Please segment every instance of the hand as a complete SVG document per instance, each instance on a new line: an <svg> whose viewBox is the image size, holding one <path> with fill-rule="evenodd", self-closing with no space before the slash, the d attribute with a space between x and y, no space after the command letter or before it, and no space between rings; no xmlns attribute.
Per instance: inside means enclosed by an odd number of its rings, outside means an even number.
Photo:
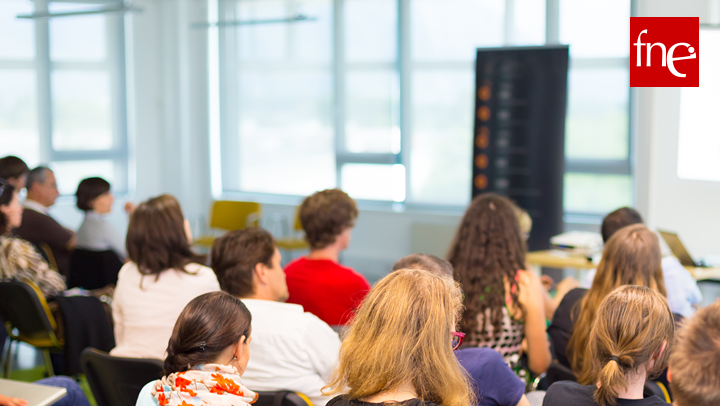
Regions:
<svg viewBox="0 0 720 406"><path fill-rule="evenodd" d="M12 398L1 395L0 396L0 406L26 406L28 402L24 400L19 398Z"/></svg>
<svg viewBox="0 0 720 406"><path fill-rule="evenodd" d="M193 246L193 241L192 232L191 228L190 223L187 219L184 219L184 228L189 245Z"/></svg>
<svg viewBox="0 0 720 406"><path fill-rule="evenodd" d="M124 206L124 208L127 214L130 215L132 214L136 207L134 203L130 202L126 202Z"/></svg>
<svg viewBox="0 0 720 406"><path fill-rule="evenodd" d="M532 272L522 270L517 272L516 279L519 291L518 294L518 300L524 307L527 311L538 308L542 308L544 301L544 289L539 277Z"/></svg>
<svg viewBox="0 0 720 406"><path fill-rule="evenodd" d="M546 275L541 275L540 279L543 286L547 291L550 291L554 285L554 281L550 276Z"/></svg>
<svg viewBox="0 0 720 406"><path fill-rule="evenodd" d="M557 285L556 292L556 296L560 296L562 297L571 290L580 286L578 280L571 276L565 278Z"/></svg>

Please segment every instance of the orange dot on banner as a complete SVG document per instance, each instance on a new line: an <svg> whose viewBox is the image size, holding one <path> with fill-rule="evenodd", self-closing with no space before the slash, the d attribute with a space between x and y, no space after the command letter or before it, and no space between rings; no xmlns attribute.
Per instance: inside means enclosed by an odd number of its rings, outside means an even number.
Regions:
<svg viewBox="0 0 720 406"><path fill-rule="evenodd" d="M482 101L486 101L490 99L491 95L491 91L490 87L486 84L486 85L481 86L479 90L478 91L478 96Z"/></svg>
<svg viewBox="0 0 720 406"><path fill-rule="evenodd" d="M475 140L477 147L482 149L486 148L489 144L489 131L488 127L484 126L482 126L479 130Z"/></svg>
<svg viewBox="0 0 720 406"><path fill-rule="evenodd" d="M483 169L485 169L488 165L488 157L484 154L480 154L475 157L475 164L478 168Z"/></svg>
<svg viewBox="0 0 720 406"><path fill-rule="evenodd" d="M475 176L474 183L476 188L480 189L484 189L487 187L488 181L486 175L482 174Z"/></svg>
<svg viewBox="0 0 720 406"><path fill-rule="evenodd" d="M477 113L478 114L478 118L482 121L488 121L490 117L490 109L485 106L481 106Z"/></svg>

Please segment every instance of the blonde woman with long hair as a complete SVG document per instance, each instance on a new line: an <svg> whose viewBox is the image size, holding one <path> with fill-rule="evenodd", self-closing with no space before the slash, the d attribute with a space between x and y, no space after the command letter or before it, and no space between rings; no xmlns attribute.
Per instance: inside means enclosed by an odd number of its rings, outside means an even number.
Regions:
<svg viewBox="0 0 720 406"><path fill-rule="evenodd" d="M391 273L374 286L358 310L342 343L338 364L324 390L325 395L338 395L329 402L327 406L367 406L384 403L399 403L406 406L417 405L467 406L477 404L467 376L452 351L459 346L461 333L456 333L456 326L462 310L462 298L459 285L449 278L434 275L427 271L415 269L402 269Z"/></svg>

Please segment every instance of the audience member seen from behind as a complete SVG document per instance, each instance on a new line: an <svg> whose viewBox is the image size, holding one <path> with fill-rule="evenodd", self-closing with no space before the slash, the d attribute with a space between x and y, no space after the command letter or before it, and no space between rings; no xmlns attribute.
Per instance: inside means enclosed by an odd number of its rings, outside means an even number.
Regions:
<svg viewBox="0 0 720 406"><path fill-rule="evenodd" d="M662 265L664 281L667 291L667 297L668 303L672 311L685 317L689 317L694 313L694 308L702 302L702 294L696 282L690 273L679 261L675 256L669 254L662 257ZM643 220L639 213L632 208L624 207L614 211L606 216L603 221L601 228L602 240L607 243L611 236L618 230L629 225L636 224L642 224Z"/></svg>
<svg viewBox="0 0 720 406"><path fill-rule="evenodd" d="M221 289L241 299L253 316L252 329L255 339L250 345L253 355L244 374L245 384L254 390L270 391L287 390L304 393L317 406L323 406L329 399L321 395L321 388L326 385L337 359L340 346L338 335L324 322L314 315L303 310L302 306L286 303L288 292L284 271L281 266L281 254L275 246L271 233L259 228L249 228L229 232L214 243L211 256L211 265L217 276Z"/></svg>
<svg viewBox="0 0 720 406"><path fill-rule="evenodd" d="M10 230L20 226L23 218L23 208L20 204L18 194L12 185L6 185L0 197L0 280L29 280L36 284L46 297L56 296L67 288L64 279L57 271L50 268L46 262L30 243L21 239L10 236Z"/></svg>
<svg viewBox="0 0 720 406"><path fill-rule="evenodd" d="M403 269L392 272L377 283L367 296L358 310L342 343L338 365L334 371L329 386L323 390L329 395L338 395L329 402L327 406L376 406L388 403L401 403L406 406L426 405L464 406L477 404L469 380L453 354L453 349L459 346L459 338L456 334L456 326L462 307L462 296L459 286L449 278L435 275L423 270Z"/></svg>
<svg viewBox="0 0 720 406"><path fill-rule="evenodd" d="M29 169L26 163L21 159L15 156L7 156L0 159L0 178L5 179L7 184L12 185L18 193L25 187L26 179Z"/></svg>
<svg viewBox="0 0 720 406"><path fill-rule="evenodd" d="M510 369L498 352L489 348L474 348L456 349L455 354L462 367L466 370L473 380L475 393L479 400L479 406L503 406L530 405L524 394L525 385ZM447 261L430 254L412 254L397 261L393 267L393 271L404 269L418 269L425 270L440 277L453 278L453 266Z"/></svg>
<svg viewBox="0 0 720 406"><path fill-rule="evenodd" d="M337 188L318 192L304 199L299 209L299 216L310 247L310 253L288 264L285 269L289 291L288 303L300 304L307 311L314 314L330 325L345 325L371 287L363 276L352 269L339 264L339 253L347 248L350 242L352 229L359 212L354 201L345 193Z"/></svg>
<svg viewBox="0 0 720 406"><path fill-rule="evenodd" d="M114 201L110 188L110 184L104 179L97 177L83 179L80 183L76 193L77 207L85 213L84 220L77 233L77 248L98 251L112 250L122 259L127 257L124 238L107 219L107 215L111 212ZM126 203L125 207L126 213L131 214L135 206L131 203Z"/></svg>
<svg viewBox="0 0 720 406"><path fill-rule="evenodd" d="M715 406L720 405L720 300L716 300L713 304L698 310L694 316L684 322L677 335L670 358L667 376L676 406Z"/></svg>
<svg viewBox="0 0 720 406"><path fill-rule="evenodd" d="M597 316L591 327L586 351L587 361L580 376L580 381L587 385L569 381L559 381L550 386L544 398L543 406L563 406L567 405L588 406L628 405L647 406L668 405L665 401L656 396L643 398L644 385L648 378L658 374L666 368L674 331L673 317L665 297L651 288L640 286L621 286L604 298L598 307Z"/></svg>
<svg viewBox="0 0 720 406"><path fill-rule="evenodd" d="M602 300L616 288L625 285L635 285L648 287L656 291L664 297L666 292L663 279L658 241L654 233L641 224L637 224L621 229L612 236L606 245L592 285L589 290L578 288L568 293L561 303L550 327L549 331L557 360L562 364L570 368L578 376L585 367L585 350L590 339L590 331Z"/></svg>
<svg viewBox="0 0 720 406"><path fill-rule="evenodd" d="M66 389L66 395L54 403L53 406L90 406L89 401L79 385L72 378L61 376L46 378L33 383L46 386L60 387ZM12 398L0 395L0 406L24 406L28 405L28 402L20 398Z"/></svg>
<svg viewBox="0 0 720 406"><path fill-rule="evenodd" d="M546 332L546 320L544 308L544 289L538 277L525 269L526 246L516 216L514 205L506 198L493 194L484 194L473 199L462 220L448 254L448 260L453 265L457 281L461 283L465 299L461 326L469 344L478 347L488 347L498 351L521 379L528 383L530 377L521 362L522 353L527 354L528 369L537 375L548 369L551 359Z"/></svg>
<svg viewBox="0 0 720 406"><path fill-rule="evenodd" d="M16 235L38 246L45 244L50 248L60 273L69 276L70 253L76 247L76 236L72 231L62 226L48 214L48 210L54 203L59 194L55 177L53 171L46 167L41 166L30 171L26 179L27 197L23 204L24 208L21 226L14 231Z"/></svg>
<svg viewBox="0 0 720 406"><path fill-rule="evenodd" d="M178 317L167 345L167 356L164 361L164 377L145 386L139 395L136 406L201 406L221 406L226 405L245 406L257 400L257 394L247 389L241 380L250 356L251 328L251 314L240 300L224 292L212 292L196 297L187 304Z"/></svg>
<svg viewBox="0 0 720 406"><path fill-rule="evenodd" d="M110 354L116 356L163 359L167 341L171 335L173 326L184 306L192 299L202 294L219 290L217 279L212 269L202 265L205 256L195 254L191 249L188 228L179 204L173 196L161 195L140 204L131 215L126 242L129 260L120 270L112 304L116 345Z"/></svg>

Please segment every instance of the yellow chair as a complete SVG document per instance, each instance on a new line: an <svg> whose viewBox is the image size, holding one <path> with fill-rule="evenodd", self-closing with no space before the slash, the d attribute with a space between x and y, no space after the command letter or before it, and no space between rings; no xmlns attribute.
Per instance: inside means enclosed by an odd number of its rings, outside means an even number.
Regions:
<svg viewBox="0 0 720 406"><path fill-rule="evenodd" d="M259 226L262 208L260 203L253 202L231 201L224 200L214 202L211 207L209 226L210 230L222 230L223 233L229 231ZM194 244L199 246L210 247L219 236L217 235L208 234L200 237L195 240Z"/></svg>
<svg viewBox="0 0 720 406"><path fill-rule="evenodd" d="M299 237L291 235L287 237L277 238L275 241L279 250L289 251L309 249L309 245L304 237ZM294 223L293 230L296 233L304 231L300 219L299 214L299 210L296 210Z"/></svg>

